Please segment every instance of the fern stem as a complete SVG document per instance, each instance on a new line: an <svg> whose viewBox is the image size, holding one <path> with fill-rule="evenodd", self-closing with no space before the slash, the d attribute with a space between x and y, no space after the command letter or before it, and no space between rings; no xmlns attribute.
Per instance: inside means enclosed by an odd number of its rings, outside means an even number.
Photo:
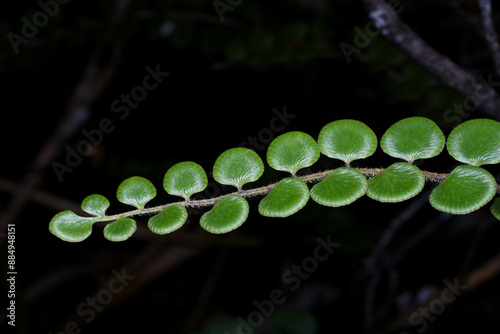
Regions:
<svg viewBox="0 0 500 334"><path fill-rule="evenodd" d="M235 192L207 199L193 200L188 200L170 203L158 206L130 211L119 214L102 217L99 221L112 221L120 218L129 217L146 214L154 214L160 212L166 208L173 205L181 205L187 207L193 207L197 208L213 206L218 202L230 195L239 195L245 198L260 196L268 194L277 183L277 182L262 187L245 190L241 189ZM314 183L322 180L336 170L333 169L302 176L294 176L297 178L302 180L307 183ZM448 176L448 174L422 171L426 180L431 182L440 183ZM355 168L368 178L370 178L384 171L384 168ZM500 193L500 185L497 185L497 193Z"/></svg>

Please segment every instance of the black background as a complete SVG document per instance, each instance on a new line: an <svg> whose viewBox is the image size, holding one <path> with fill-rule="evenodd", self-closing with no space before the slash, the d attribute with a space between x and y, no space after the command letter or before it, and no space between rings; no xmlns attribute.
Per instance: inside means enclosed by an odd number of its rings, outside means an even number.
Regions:
<svg viewBox="0 0 500 334"><path fill-rule="evenodd" d="M108 241L101 235L104 224L95 224L91 237L80 243L63 242L48 232L49 221L57 212L75 207L92 192L104 195L112 202L108 214L127 209L115 199L116 189L122 180L136 174L153 181L159 193L151 205L177 200L162 190L163 175L172 164L188 160L197 162L209 172L218 154L268 130L278 109L294 116L281 132L300 130L316 138L322 127L333 120L350 118L362 121L375 131L379 139L387 128L400 119L417 115L431 118L448 134L456 124L444 112L464 99L445 86L377 34L348 61L339 46L343 41L353 46L369 20L360 1L279 1L271 3L242 2L220 20L211 1L127 1L126 13L120 20L114 17L119 2L92 3L71 1L60 9L16 54L7 36L11 32L22 35L23 17L31 18L41 7L35 2L14 5L0 14L1 48L0 132L2 137L0 212L5 219L42 149L55 134L69 109L72 95L85 73L94 54L100 69L111 61L115 68L112 78L87 106L87 118L76 127L61 144L49 162L37 174L40 178L12 222L16 227L16 328L7 325L4 311L0 311L2 330L23 333L63 333L68 322L74 321L82 333L126 332L219 333L221 320L230 323L257 310L252 302L267 300L274 289L282 290L287 298L254 333L326 333L367 332L366 326L381 333L415 332L423 327L409 323L410 314L425 302L425 291L440 293L446 286L443 280L465 279L498 254L499 226L486 207L466 216L450 216L432 209L427 200L432 184L416 197L399 204L382 204L365 197L344 208L325 208L311 201L302 211L286 219L267 219L256 212L259 199L252 199L250 217L241 228L226 235L211 235L198 226L199 213L192 214L187 225L167 236L156 236L146 229L147 217L138 217L139 232L121 244ZM475 74L487 77L492 71L486 45L445 1L401 2L401 15L428 43ZM491 333L500 331L498 278L494 275L477 286L471 286L442 312L426 324L427 333L461 330ZM108 117L115 127L60 183L52 165L56 161L64 164L69 147L75 149L85 138L83 131L95 129ZM123 121L111 108L112 102L142 83L148 66L170 73ZM312 255L319 237L341 244L338 249L292 292L282 275ZM89 321L77 307L107 287L115 270L136 277ZM418 164L423 170L449 172L458 164L445 153ZM277 314L282 310L299 310L295 331L278 331ZM373 157L354 163L358 167L385 167L396 161L378 149ZM300 175L337 167L339 163L324 157ZM254 186L275 182L286 175L267 168L264 175ZM405 216L387 245L380 246L380 241L401 216ZM120 58L113 61L113 44L121 41ZM476 3L460 4L473 17L476 13ZM382 251L373 268L368 260L377 249ZM169 35L159 34L164 24L175 26ZM480 110L474 110L467 119L484 117ZM6 239L1 239L2 254L7 254ZM218 186L215 192L226 193L234 190ZM315 326L299 326L312 318ZM373 292L373 304L367 301L367 293ZM252 147L265 160L265 151ZM489 166L491 173L498 173L498 166ZM2 276L6 278L7 266L2 265ZM391 329L397 318L402 325Z"/></svg>

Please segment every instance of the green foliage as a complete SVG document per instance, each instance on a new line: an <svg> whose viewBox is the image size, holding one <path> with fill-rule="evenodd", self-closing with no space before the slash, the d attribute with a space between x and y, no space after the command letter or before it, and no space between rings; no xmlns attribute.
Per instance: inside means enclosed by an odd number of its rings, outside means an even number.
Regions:
<svg viewBox="0 0 500 334"><path fill-rule="evenodd" d="M203 191L206 187L208 183L207 175L203 168L199 165L193 162L181 162L171 167L166 173L164 177L164 183L163 181L164 188L169 194L183 197L187 200L195 193Z"/></svg>
<svg viewBox="0 0 500 334"><path fill-rule="evenodd" d="M269 325L266 333L277 334L311 334L318 333L318 322L311 312L294 307L282 306L275 310L269 317ZM198 333L201 334L234 334L241 333L241 323L234 318L233 317L223 316L212 322L205 331ZM261 333L261 331L257 331L254 333Z"/></svg>
<svg viewBox="0 0 500 334"><path fill-rule="evenodd" d="M487 171L479 167L462 165L455 168L441 184L432 191L430 198L430 202L433 207L441 211L448 212L454 214L464 214L469 213L478 209L490 201L495 194L497 186L495 178Z"/></svg>
<svg viewBox="0 0 500 334"><path fill-rule="evenodd" d="M437 125L432 121L423 117L412 117L399 121L390 127L383 136L380 143L382 150L390 156L403 159L410 163L418 159L425 159L433 157L437 155L443 150L445 143L445 137Z"/></svg>
<svg viewBox="0 0 500 334"><path fill-rule="evenodd" d="M143 209L146 203L148 202L156 196L156 189L152 183L148 180L144 178L138 176L134 176L123 181L119 186L117 192L117 197L120 202L133 206L139 209Z"/></svg>
<svg viewBox="0 0 500 334"><path fill-rule="evenodd" d="M457 160L464 163L475 166L479 166L485 164L496 164L500 162L500 123L489 119L477 119L463 123L455 128L450 134L448 139L447 148L451 156Z"/></svg>
<svg viewBox="0 0 500 334"><path fill-rule="evenodd" d="M287 217L297 212L305 206L309 198L309 190L305 182L296 178L284 178L274 186L268 195L261 200L258 209L261 215L269 217Z"/></svg>
<svg viewBox="0 0 500 334"><path fill-rule="evenodd" d="M394 203L403 201L415 196L423 189L425 182L425 177L421 170L417 167L411 164L403 162L397 162L392 165L379 174L368 180L368 185L367 196L375 200L382 202L390 202Z"/></svg>
<svg viewBox="0 0 500 334"><path fill-rule="evenodd" d="M52 219L50 223L49 228L50 232L62 239L62 240L70 242L79 242L84 240L91 235L92 231L92 225L98 220L91 218L81 217L77 215L72 211L66 210L55 215Z"/></svg>
<svg viewBox="0 0 500 334"><path fill-rule="evenodd" d="M170 233L178 229L186 222L188 215L186 208L183 206L178 204L174 204L165 208L161 212L154 216L149 219L148 224L149 229L154 233L162 235L165 234Z"/></svg>
<svg viewBox="0 0 500 334"><path fill-rule="evenodd" d="M347 167L342 167L335 170L324 180L313 186L311 190L311 198L318 203L325 206L336 207L342 206L350 204L365 194L367 190L368 186L367 180L362 173L355 169Z"/></svg>
<svg viewBox="0 0 500 334"><path fill-rule="evenodd" d="M92 232L92 225L99 221L111 222L104 227L104 237L112 241L122 241L128 239L137 230L136 221L129 217L145 214L153 214L148 223L149 230L157 234L170 233L182 227L188 217L187 207L212 207L200 217L200 226L210 233L227 233L241 226L249 217L249 205L246 198L264 196L258 206L258 213L268 217L287 217L300 211L307 203L310 197L319 204L331 207L348 205L364 195L380 202L401 202L417 195L423 190L426 180L440 183L432 192L429 200L431 205L438 210L454 214L465 214L479 209L492 200L499 188L494 177L478 165L500 163L500 123L490 120L472 120L464 123L453 130L448 138L447 149L451 156L467 165L459 165L449 175L423 171L411 163L416 160L434 157L443 150L445 143L444 135L433 121L420 117L412 117L398 122L389 128L381 139L381 148L391 156L408 162L396 162L387 168L358 168L348 167L353 160L366 158L374 153L377 141L375 134L363 123L353 120L336 121L328 124L320 131L317 143L310 135L297 131L282 134L270 143L267 153L267 162L274 169L291 173L292 177L286 177L274 184L246 190L242 189L243 184L257 181L264 173L264 165L257 153L245 148L236 148L225 151L217 159L213 168L214 179L219 183L236 186L237 192L207 199L191 200L192 195L205 189L208 183L207 174L201 166L193 162L182 162L174 165L166 172L163 184L167 193L182 197L183 201L148 208L144 207L156 194L156 189L150 181L138 176L128 178L119 185L117 195L118 201L134 206L136 210L109 216L105 214L110 204L105 196L94 194L86 197L81 204L82 210L92 217L82 217L70 211L64 211L55 215L49 225L50 232L64 241L78 242L87 238ZM319 159L320 152L328 157L343 161L347 166L297 177L297 171L312 165ZM500 220L500 202L497 198L491 207L492 214ZM317 182L309 191L309 182Z"/></svg>
<svg viewBox="0 0 500 334"><path fill-rule="evenodd" d="M318 159L320 155L320 151L317 143L311 136L305 133L297 131L293 131L280 135L271 142L267 152L267 161L271 167L277 170L290 172L294 177L298 170L308 167L315 163Z"/></svg>
<svg viewBox="0 0 500 334"><path fill-rule="evenodd" d="M222 333L229 334L237 334L241 331L237 328L241 325L232 317L224 316L211 323L207 330L200 333L195 334L218 334Z"/></svg>
<svg viewBox="0 0 500 334"><path fill-rule="evenodd" d="M491 212L499 221L500 219L500 198L496 198L494 201L493 205L491 207Z"/></svg>
<svg viewBox="0 0 500 334"><path fill-rule="evenodd" d="M318 143L322 153L331 158L343 160L348 167L353 160L366 158L370 156L375 152L377 145L377 138L374 132L362 122L355 120L338 120L330 123L323 127L318 138Z"/></svg>
<svg viewBox="0 0 500 334"><path fill-rule="evenodd" d="M270 334L314 334L318 332L316 319L307 311L296 308L286 307L277 310L276 312L270 320Z"/></svg>
<svg viewBox="0 0 500 334"><path fill-rule="evenodd" d="M264 165L260 157L253 151L247 148L234 148L226 151L219 156L216 161L213 168L213 176L216 181L222 184L236 186L240 191L244 184L258 180L262 175L264 171Z"/></svg>
<svg viewBox="0 0 500 334"><path fill-rule="evenodd" d="M216 203L212 209L204 214L203 215L200 220L201 227L211 233L220 234L229 232L241 226L247 219L249 212L249 206L247 200L238 195L230 195Z"/></svg>
<svg viewBox="0 0 500 334"><path fill-rule="evenodd" d="M105 197L101 195L97 194L87 196L82 202L81 207L85 212L98 217L104 217L107 209L110 205L109 200Z"/></svg>
<svg viewBox="0 0 500 334"><path fill-rule="evenodd" d="M121 218L105 226L104 231L104 237L111 241L123 241L127 239L133 235L137 228L136 223L133 219L129 218Z"/></svg>

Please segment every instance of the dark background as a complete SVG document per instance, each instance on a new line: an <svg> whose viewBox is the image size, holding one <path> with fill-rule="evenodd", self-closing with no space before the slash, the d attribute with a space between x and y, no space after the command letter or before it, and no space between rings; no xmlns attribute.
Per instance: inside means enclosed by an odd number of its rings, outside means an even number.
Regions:
<svg viewBox="0 0 500 334"><path fill-rule="evenodd" d="M162 190L164 172L176 162L195 160L209 172L219 154L270 128L275 109L295 115L281 132L300 130L316 137L323 126L334 120L350 118L364 122L380 137L395 121L416 115L432 118L447 135L458 123L445 112L465 100L377 33L348 60L339 46L343 42L355 47L370 20L361 1L307 1L242 2L219 18L212 1L132 1L72 2L65 4L15 53L8 33L22 34L25 16L30 21L41 9L39 2L10 4L0 15L0 72L1 76L0 131L3 139L0 169L0 212L2 220L2 285L7 292L5 223L16 224L16 328L8 327L3 304L0 321L2 332L35 333L67 333L66 324L76 322L74 333L134 332L205 333L236 333L237 317L245 319L257 309L253 302L267 300L276 288L286 295L286 302L274 308L254 333L378 333L423 332L430 333L462 331L497 333L500 329L499 250L500 227L486 207L466 216L452 216L433 210L427 202L432 183L414 198L399 204L382 204L365 197L344 208L324 208L312 201L298 213L286 219L270 219L257 215L258 198L251 201L250 217L240 229L225 235L211 235L198 226L199 213L193 213L185 226L170 235L158 236L147 230L147 217L138 217L139 229L131 239L115 244L102 237L103 223L95 224L91 237L80 243L63 242L48 232L49 221L56 213L69 209L77 211L81 200L91 193L103 194L111 200L110 214L127 208L116 200L115 191L121 181L136 174L153 181L159 193L150 205L176 200ZM486 77L492 73L492 61L485 42L467 19L479 17L475 1L401 1L401 17L430 45L475 75ZM111 103L143 82L147 66L171 73L122 121L112 109ZM64 163L69 150L86 139L82 131L96 129L105 117L115 126L70 173L63 173L61 183L53 169L53 162ZM314 253L318 237L341 244L294 292L281 277ZM105 291L114 273L123 271L134 278L91 319L77 310L79 305ZM440 296L447 283L458 279L468 287L451 304L418 323L409 321L414 313ZM448 173L457 164L445 152L418 165L424 170ZM354 165L362 167L386 167L395 161L378 149L375 155ZM323 157L303 174L333 168L341 164ZM266 167L265 175L252 186L264 185L285 176ZM479 108L460 121L487 116ZM488 170L498 176L498 166L488 166ZM217 187L214 192L225 193L233 189ZM264 160L266 151L253 147ZM500 12L494 7L494 23Z"/></svg>

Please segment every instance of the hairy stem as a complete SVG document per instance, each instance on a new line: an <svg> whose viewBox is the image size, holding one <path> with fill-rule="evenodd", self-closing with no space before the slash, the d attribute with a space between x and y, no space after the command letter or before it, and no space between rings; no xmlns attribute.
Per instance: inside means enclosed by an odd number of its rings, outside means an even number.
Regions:
<svg viewBox="0 0 500 334"><path fill-rule="evenodd" d="M212 206L226 197L235 194L247 198L264 195L268 194L277 183L277 182L262 187L245 190L241 190L228 194L206 199L194 200L188 200L170 203L158 206L147 208L134 210L101 218L100 221L112 221L120 218L129 217L146 214L155 214L172 205L181 205L187 207L193 207L198 208ZM307 183L314 183L322 180L336 170L333 169L302 176L296 176L296 178L300 179ZM422 171L426 180L431 182L440 183L448 176L448 174ZM384 171L384 168L355 168L368 178L372 177ZM500 193L500 185L497 185L497 193Z"/></svg>

